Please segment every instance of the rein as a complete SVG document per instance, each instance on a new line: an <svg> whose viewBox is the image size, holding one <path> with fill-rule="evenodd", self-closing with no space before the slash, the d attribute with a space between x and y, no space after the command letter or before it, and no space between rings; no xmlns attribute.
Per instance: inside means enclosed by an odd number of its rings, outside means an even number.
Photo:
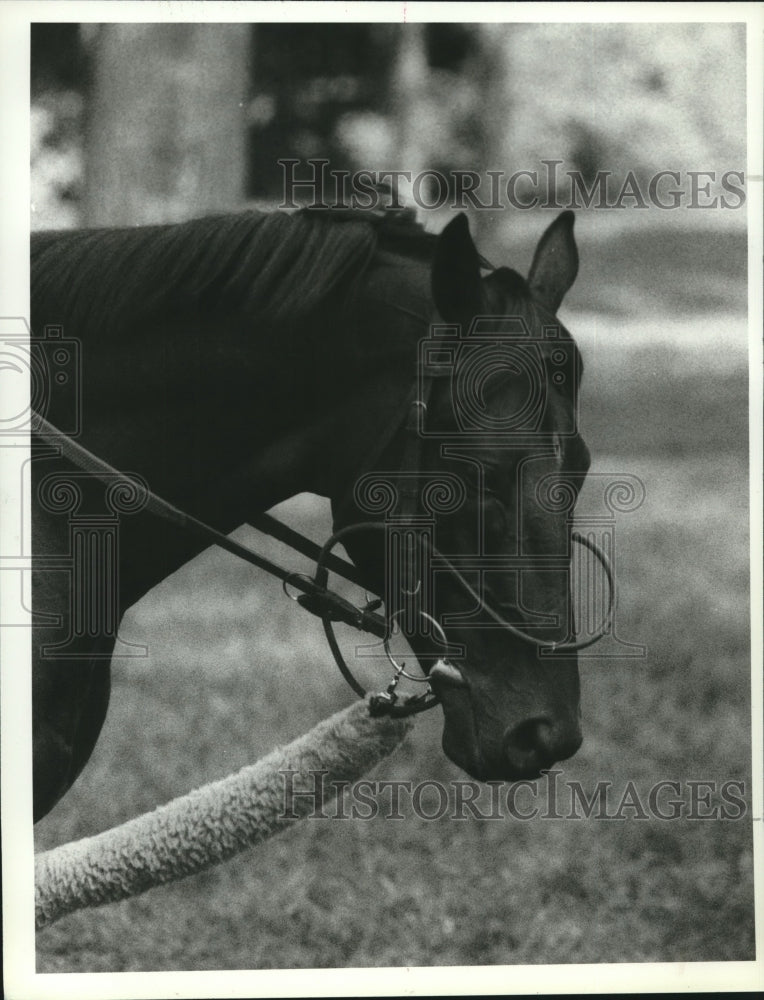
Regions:
<svg viewBox="0 0 764 1000"><path fill-rule="evenodd" d="M184 530L194 533L200 538L225 550L301 591L306 600L298 597L298 602L318 616L331 613L335 619L382 638L387 634L385 619L377 614L360 610L339 595L319 587L309 578L286 569L177 507L151 491L141 477L120 471L72 439L39 415L35 413L35 424L32 433L59 450L63 456L83 470L111 483L121 483L144 501L140 507ZM322 555L322 546L267 514L259 514L251 520L252 527L274 538L315 561ZM324 558L329 569L350 582L363 586L363 581L357 567L343 559L330 555Z"/></svg>
<svg viewBox="0 0 764 1000"><path fill-rule="evenodd" d="M386 523L377 521L356 522L336 530L322 546L266 513L255 515L249 524L316 562L315 577L290 571L160 497L149 489L148 484L138 475L119 471L36 413L32 433L60 451L61 455L83 470L106 482L122 484L141 502L134 509L146 511L225 550L282 581L285 594L308 611L322 619L327 640L340 671L355 692L365 698L367 694L346 663L334 632L334 623L340 622L380 638L395 675L385 691L370 696L369 709L372 715L407 716L433 707L440 701L431 689L427 676L411 675L393 658L389 644L396 618L403 612L403 607L385 615L377 613L384 601L372 598L362 609L328 588L329 571L358 586L366 586L359 568L332 553L333 548L351 533L387 529ZM608 582L609 605L596 631L585 640L555 643L527 634L497 613L443 554L431 546L432 568L447 570L478 606L497 624L516 638L550 654L566 654L591 646L610 631L615 603L615 582L609 558L596 543L574 531L570 539L590 550L602 565ZM420 415L427 410L432 379L425 378L409 406L405 426L407 437L400 469L401 473L417 471L421 464L421 438L418 431ZM403 593L407 599L416 594L420 581L416 581L414 546L407 546L403 571ZM395 689L402 676L428 685L424 693L400 701ZM404 524L417 517L417 493L403 493L401 519ZM421 608L417 612L431 625L444 648L448 645L442 626ZM395 424L365 464L373 464L399 425ZM439 659L448 670L458 674L442 652ZM301 592L294 597L289 587Z"/></svg>

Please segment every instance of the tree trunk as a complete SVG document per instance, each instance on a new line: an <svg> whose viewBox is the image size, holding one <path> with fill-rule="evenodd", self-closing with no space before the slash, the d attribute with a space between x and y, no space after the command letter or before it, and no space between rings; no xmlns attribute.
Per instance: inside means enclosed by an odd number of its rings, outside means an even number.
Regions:
<svg viewBox="0 0 764 1000"><path fill-rule="evenodd" d="M93 82L87 132L84 219L85 225L118 225L175 221L217 210L230 210L243 202L246 176L246 121L249 81L250 26L246 25L186 24L111 24L100 26L94 44Z"/></svg>
<svg viewBox="0 0 764 1000"><path fill-rule="evenodd" d="M429 151L426 143L428 112L429 69L426 51L425 25L413 23L399 26L397 34L397 49L391 74L392 109L397 131L394 169L411 171L412 182L401 179L400 194L404 203L410 200L415 179L428 165Z"/></svg>
<svg viewBox="0 0 764 1000"><path fill-rule="evenodd" d="M518 79L515 56L528 27L520 24L481 24L476 26L479 47L472 67L482 95L482 112L479 125L480 139L475 150L476 162L474 169L481 171L485 179L486 191L480 196L485 203L489 201L488 171L503 171L508 174L518 168L514 134L517 109L522 93L522 81ZM505 202L503 209L473 213L474 230L477 240L494 241L507 207Z"/></svg>

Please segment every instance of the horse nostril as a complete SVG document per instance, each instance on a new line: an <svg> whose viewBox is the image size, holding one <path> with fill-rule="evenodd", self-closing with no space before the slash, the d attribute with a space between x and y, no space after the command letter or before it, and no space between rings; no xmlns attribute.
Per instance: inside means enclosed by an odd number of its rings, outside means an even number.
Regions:
<svg viewBox="0 0 764 1000"><path fill-rule="evenodd" d="M568 734L565 730L555 728L547 718L537 717L525 720L506 732L504 739L504 755L506 760L513 769L530 771L543 769L574 754L580 745L581 737L578 728Z"/></svg>
<svg viewBox="0 0 764 1000"><path fill-rule="evenodd" d="M507 732L504 739L504 755L512 769L524 771L537 771L550 766L559 758L554 747L553 728L546 718L530 718L518 724Z"/></svg>
<svg viewBox="0 0 764 1000"><path fill-rule="evenodd" d="M527 719L517 725L506 733L504 742L505 748L509 751L518 751L524 754L539 749L542 735L541 730L550 728L545 719Z"/></svg>

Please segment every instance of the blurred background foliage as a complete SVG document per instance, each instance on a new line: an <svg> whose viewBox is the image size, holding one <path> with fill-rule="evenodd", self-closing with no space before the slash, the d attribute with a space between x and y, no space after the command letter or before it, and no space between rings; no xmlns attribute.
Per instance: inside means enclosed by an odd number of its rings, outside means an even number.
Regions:
<svg viewBox="0 0 764 1000"><path fill-rule="evenodd" d="M622 177L631 169L642 183L658 170L723 170L745 168L745 26L730 24L434 24L93 25L39 24L32 26L33 226L44 227L123 221L89 193L96 186L104 198L104 163L141 139L143 172L154 176L132 202L122 166L121 191L107 196L145 217L130 221L162 221L251 202L274 206L282 196L281 158L326 158L334 170L383 169L437 170L538 169L542 158L553 156L590 181L600 169ZM215 191L202 192L178 176L194 164L215 177ZM742 213L731 212L726 223L742 222ZM159 184L164 167L175 174Z"/></svg>

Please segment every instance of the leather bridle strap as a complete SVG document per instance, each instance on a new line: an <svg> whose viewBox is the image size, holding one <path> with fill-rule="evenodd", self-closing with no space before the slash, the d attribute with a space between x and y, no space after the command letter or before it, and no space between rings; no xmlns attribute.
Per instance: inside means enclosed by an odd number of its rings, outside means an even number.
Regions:
<svg viewBox="0 0 764 1000"><path fill-rule="evenodd" d="M422 438L419 427L426 415L432 388L432 377L428 376L415 384L409 396L404 428L405 439L397 475L399 479L396 491L401 498L396 511L394 526L404 529L414 526L419 508L419 494L415 474L422 471ZM408 673L393 658L388 647L389 633L384 640L385 651L396 672L386 690L369 695L370 714L402 717L420 713L434 707L440 702L427 681L427 676L416 677ZM403 601L403 606L394 611L388 608L388 623L390 627L407 604L413 607L417 621L420 616L435 626L441 633L445 647L445 635L431 616L418 606L421 576L416 580L416 551L410 531L404 531L404 548L398 594L387 594L386 601ZM325 544L317 561L315 582L324 588L328 585L329 556L333 547L348 536L360 532L380 530L387 534L393 524L383 521L353 523L337 529ZM353 690L363 698L369 694L356 679L344 658L335 634L331 616L323 615L323 621L326 638L340 671ZM400 698L396 689L401 676L428 683L424 693ZM365 465L373 467L391 437L390 430ZM420 557L425 549L419 544Z"/></svg>
<svg viewBox="0 0 764 1000"><path fill-rule="evenodd" d="M112 485L118 482L138 498L137 509L144 509L183 530L190 531L209 544L214 544L302 592L298 602L315 614L326 615L384 639L388 632L385 618L371 610L358 608L338 595L317 586L312 579L280 566L170 503L150 490L142 477L120 471L82 446L39 415L35 413L32 433L60 451L63 456L84 471ZM250 521L253 526L314 560L321 555L323 547L267 514L260 514ZM325 563L334 573L360 586L365 584L358 569L345 560L329 554L324 556Z"/></svg>
<svg viewBox="0 0 764 1000"><path fill-rule="evenodd" d="M432 378L428 376L422 379L419 395L409 406L406 422L406 440L399 473L401 480L398 491L402 498L397 521L402 527L412 525L419 509L419 490L414 476L422 471L422 438L420 434L420 423L423 423L426 416L432 389ZM416 580L415 561L416 557L412 540L409 536L404 555L403 566L402 588L405 595L409 596L416 590L420 582Z"/></svg>

